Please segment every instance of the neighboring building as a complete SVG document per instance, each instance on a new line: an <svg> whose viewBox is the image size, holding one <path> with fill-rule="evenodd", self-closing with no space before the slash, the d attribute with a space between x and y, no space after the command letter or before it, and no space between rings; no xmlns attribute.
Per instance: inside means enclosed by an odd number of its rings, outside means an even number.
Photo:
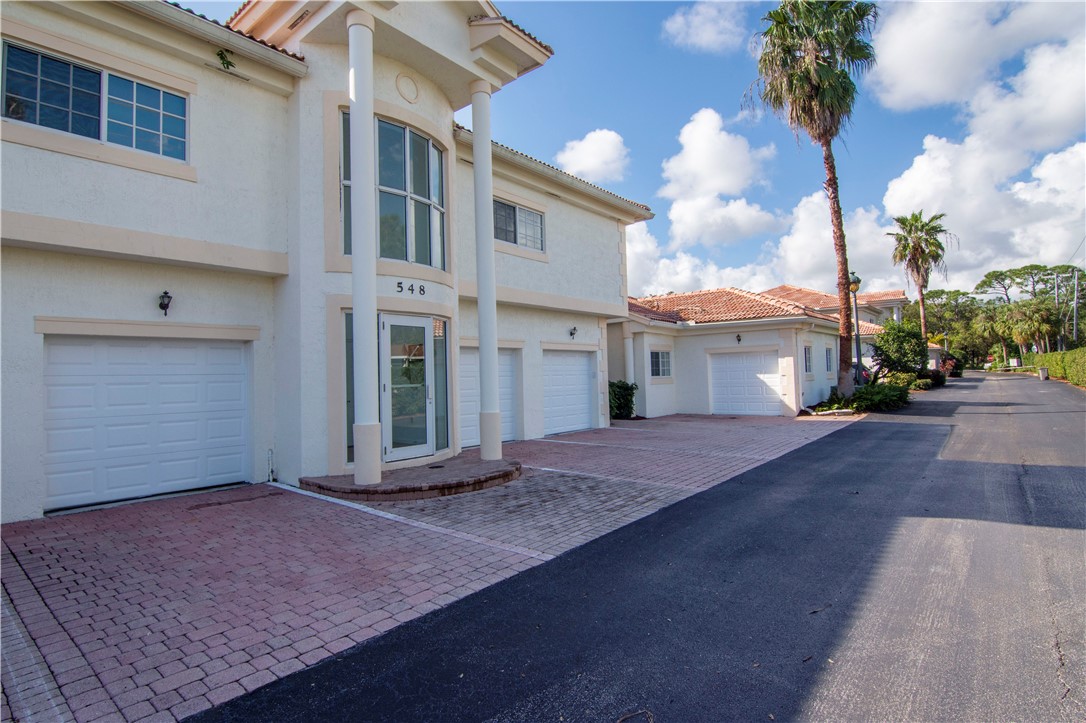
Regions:
<svg viewBox="0 0 1086 723"><path fill-rule="evenodd" d="M608 330L609 375L636 383L635 410L638 416L653 417L677 413L740 415L792 416L827 399L837 382L838 364L837 318L788 300L733 288L629 299L629 321L613 321Z"/></svg>
<svg viewBox="0 0 1086 723"><path fill-rule="evenodd" d="M246 2L226 27L166 3L2 2L4 110L2 125L2 519L34 518L48 510L244 481L353 473L360 482L373 482L383 468L434 463L476 443L492 455L502 440L607 425L607 321L626 315L625 226L651 217L650 210L495 143L489 139L490 94L546 62L552 50L502 16L491 3L272 2ZM472 105L475 134L454 126L453 112ZM173 301L162 311L159 298L167 289Z"/></svg>
<svg viewBox="0 0 1086 723"><path fill-rule="evenodd" d="M882 323L890 319L900 324L902 317L902 309L909 301L902 289L886 291L866 292L858 293L856 300L860 322L860 337L863 362L868 368L873 366L872 354L874 337L882 331ZM836 295L793 285L781 285L760 293L788 300L836 317L838 310L838 300Z"/></svg>

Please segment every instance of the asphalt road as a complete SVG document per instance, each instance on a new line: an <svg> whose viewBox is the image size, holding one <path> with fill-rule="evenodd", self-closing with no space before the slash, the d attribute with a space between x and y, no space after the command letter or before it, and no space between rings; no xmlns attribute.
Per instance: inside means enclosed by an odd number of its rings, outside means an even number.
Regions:
<svg viewBox="0 0 1086 723"><path fill-rule="evenodd" d="M975 376L922 395L906 410L867 419L328 660L198 716L199 721L488 721L957 720L1085 720L1086 712L1086 392L1063 384L1024 376Z"/></svg>

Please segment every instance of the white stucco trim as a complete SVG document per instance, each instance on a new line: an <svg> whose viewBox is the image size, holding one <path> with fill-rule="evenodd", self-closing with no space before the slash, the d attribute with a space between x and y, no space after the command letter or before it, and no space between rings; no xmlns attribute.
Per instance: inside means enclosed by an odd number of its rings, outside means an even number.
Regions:
<svg viewBox="0 0 1086 723"><path fill-rule="evenodd" d="M540 348L545 351L577 351L600 352L600 344L565 343L560 342L540 342Z"/></svg>
<svg viewBox="0 0 1086 723"><path fill-rule="evenodd" d="M515 349L524 349L526 345L523 340L506 340L498 339L498 348ZM460 337L459 342L459 346L463 347L478 348L479 344L479 337Z"/></svg>
<svg viewBox="0 0 1086 723"><path fill-rule="evenodd" d="M10 211L4 211L2 232L3 244L41 250L71 253L228 271L242 272L268 276L285 276L288 272L288 257L286 253L254 249L187 238Z"/></svg>
<svg viewBox="0 0 1086 723"><path fill-rule="evenodd" d="M261 331L260 326L177 323L165 321L158 322L106 319L34 316L34 333L48 335L99 336L153 338L255 341L260 339Z"/></svg>
<svg viewBox="0 0 1086 723"><path fill-rule="evenodd" d="M195 167L184 162L77 135L17 121L5 119L0 124L3 141L146 172L192 182L197 182L197 171Z"/></svg>
<svg viewBox="0 0 1086 723"><path fill-rule="evenodd" d="M497 286L497 301L501 303L552 310L557 310L597 316L612 317L624 315L624 304L615 304L527 290L503 286ZM477 289L474 281L461 280L459 286L459 298L476 299Z"/></svg>

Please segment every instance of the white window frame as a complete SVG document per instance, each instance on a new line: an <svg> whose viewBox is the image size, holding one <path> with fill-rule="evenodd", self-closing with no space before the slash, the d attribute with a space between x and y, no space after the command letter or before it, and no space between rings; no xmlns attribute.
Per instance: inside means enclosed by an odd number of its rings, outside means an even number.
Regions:
<svg viewBox="0 0 1086 723"><path fill-rule="evenodd" d="M650 350L650 377L657 379L672 378L671 350Z"/></svg>
<svg viewBox="0 0 1086 723"><path fill-rule="evenodd" d="M8 48L14 48L84 69L98 74L98 136L91 136L13 117L4 112L3 119L7 122L17 123L51 132L82 138L137 152L147 156L187 165L191 156L191 98L188 94L111 70L105 67L75 59L60 53L43 49L29 43L5 40L2 47L3 66L0 75L5 81L5 97L8 69ZM135 139L132 145L109 140L109 86L111 77L134 83L134 94L140 85L162 93L166 93L184 100L184 117L164 111L160 98L160 106L157 111L159 118L159 129L156 133L160 142L158 152L145 150L135 145ZM183 119L185 134L183 138L166 134L162 131L162 119L163 115ZM162 152L161 138L167 136L184 142L184 156L180 158ZM38 79L39 96L34 102L37 107L36 118L40 118L40 86L42 79L39 64ZM135 115L137 102L133 97L133 140L137 129ZM73 112L69 101L68 113ZM73 93L74 86L68 85Z"/></svg>
<svg viewBox="0 0 1086 723"><path fill-rule="evenodd" d="M499 237L496 218L494 232L495 239L507 243L529 250L544 253L546 248L545 213L500 197L494 197L493 201L495 205L499 204L509 207L513 210L514 227L512 240ZM531 242L535 238L528 233L528 229L534 225L534 217L538 217L538 247Z"/></svg>
<svg viewBox="0 0 1086 723"><path fill-rule="evenodd" d="M833 351L831 347L827 346L825 349L825 370L827 373L832 372L833 368Z"/></svg>
<svg viewBox="0 0 1086 723"><path fill-rule="evenodd" d="M404 123L388 118L374 117L374 154L376 187L377 233L377 258L408 262L444 271L447 266L447 216L448 200L446 174L447 170L447 153L430 135ZM382 193L404 198L406 207L406 258L381 256L380 235L380 201ZM403 130L405 143L405 189L380 185L380 126L381 122ZM340 224L342 251L345 256L351 256L350 239L349 197L351 193L349 134L349 110L340 108L340 125L339 181L340 189ZM427 181L430 197L418 196L411 188L410 140L412 133L427 141L428 176ZM416 203L428 205L430 215L430 263L417 261L414 239L416 219ZM440 182L440 204L433 196L432 185ZM441 165L435 171L435 161Z"/></svg>
<svg viewBox="0 0 1086 723"><path fill-rule="evenodd" d="M804 357L804 370L805 374L813 374L813 349L811 345L806 345L803 347L804 351L803 355Z"/></svg>

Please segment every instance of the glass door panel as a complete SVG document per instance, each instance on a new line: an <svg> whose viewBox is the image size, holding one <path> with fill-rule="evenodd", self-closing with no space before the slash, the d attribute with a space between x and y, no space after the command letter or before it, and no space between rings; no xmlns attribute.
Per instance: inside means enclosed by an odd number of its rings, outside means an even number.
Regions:
<svg viewBox="0 0 1086 723"><path fill-rule="evenodd" d="M382 409L384 457L388 461L431 455L434 450L434 432L432 320L428 318L382 315L381 332Z"/></svg>

